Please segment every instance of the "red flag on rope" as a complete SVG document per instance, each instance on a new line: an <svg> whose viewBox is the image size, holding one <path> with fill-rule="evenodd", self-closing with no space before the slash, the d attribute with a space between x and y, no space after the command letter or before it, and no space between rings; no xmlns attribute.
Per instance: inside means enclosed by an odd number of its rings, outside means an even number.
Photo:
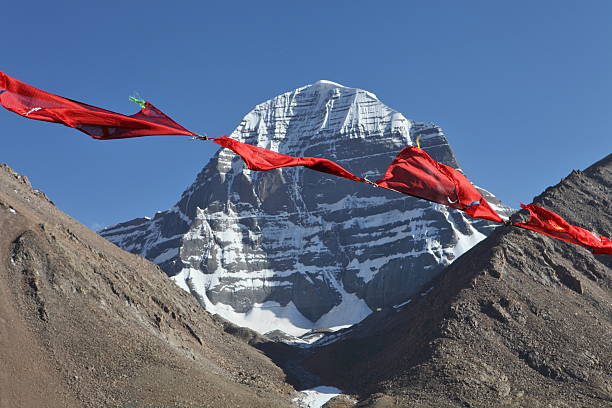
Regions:
<svg viewBox="0 0 612 408"><path fill-rule="evenodd" d="M612 254L612 241L603 236L598 236L582 228L570 224L557 214L533 204L525 205L521 203L521 208L528 210L530 214L530 219L526 222L516 222L511 225L531 230L568 242L591 249L594 254Z"/></svg>
<svg viewBox="0 0 612 408"><path fill-rule="evenodd" d="M194 136L198 135L181 126L151 104L147 102L140 112L130 116L124 115L69 99L43 91L26 84L0 72L0 104L7 109L27 118L58 123L77 129L96 139L116 139L136 137L151 135L183 135Z"/></svg>
<svg viewBox="0 0 612 408"><path fill-rule="evenodd" d="M455 169L434 160L420 148L412 146L408 146L399 153L388 168L383 178L376 182L379 186L448 206L463 211L473 218L481 218L502 223L502 218L491 208L489 204L463 174Z"/></svg>
<svg viewBox="0 0 612 408"><path fill-rule="evenodd" d="M369 182L365 179L354 175L336 163L327 159L312 157L295 157L275 152L270 150L240 142L225 136L211 139L216 143L235 152L243 159L249 169L259 171L265 171L277 168L285 167L302 166L321 172L341 177L358 182Z"/></svg>
<svg viewBox="0 0 612 408"><path fill-rule="evenodd" d="M27 118L63 124L81 131L96 139L116 139L155 135L183 135L194 136L198 139L208 139L184 128L148 102L134 100L143 107L138 113L128 116L48 93L28 85L0 72L0 104L7 109ZM502 219L463 174L455 169L435 161L419 147L410 146L403 149L388 168L383 178L375 182L378 186L448 206L463 211L473 218L481 218L502 223ZM313 157L294 157L239 142L228 137L210 139L241 156L250 170L264 171L283 167L302 166L318 171L355 181L375 184L366 179L356 176L331 160ZM530 212L529 222L511 224L518 227L529 229L559 239L588 248L595 254L612 254L612 241L603 236L598 236L584 229L571 225L558 215L535 205L520 205Z"/></svg>

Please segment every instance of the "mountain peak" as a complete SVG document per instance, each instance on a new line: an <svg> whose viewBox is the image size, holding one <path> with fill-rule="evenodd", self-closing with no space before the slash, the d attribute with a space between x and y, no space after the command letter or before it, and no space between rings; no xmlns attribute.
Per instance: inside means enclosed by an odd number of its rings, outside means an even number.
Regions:
<svg viewBox="0 0 612 408"><path fill-rule="evenodd" d="M361 89L347 87L328 80L320 80L312 84L304 86L277 96L258 105L246 115L231 136L237 140L284 153L305 151L310 146L317 144L323 145L347 139L371 137L379 137L389 132L395 135L397 149L412 143L410 137L411 122L400 113L383 104L373 93Z"/></svg>
<svg viewBox="0 0 612 408"><path fill-rule="evenodd" d="M147 222L127 223L103 230L101 234L121 247L144 256L156 263L182 287L196 296L207 310L218 313L234 323L250 327L263 333L277 328L298 336L311 329L349 325L361 320L373 310L403 302L463 252L485 237L493 227L437 205L359 183L352 183L301 168L289 168L266 172L251 172L231 150L219 150L173 208ZM422 147L437 161L457 168L457 163L442 130L437 126L408 120L399 112L385 105L370 92L322 80L282 94L258 105L245 116L231 135L236 140L293 156L324 157L335 161L354 174L375 179L381 176L399 151L418 137Z"/></svg>
<svg viewBox="0 0 612 408"><path fill-rule="evenodd" d="M339 83L327 80L319 80L314 83L298 89L298 91L301 89L305 89L317 91L321 92L324 91L329 91L333 92L336 91L336 95L340 94L337 92L345 92L349 94L359 94L372 100L377 100L378 102L378 97L374 93L364 89L348 87Z"/></svg>
<svg viewBox="0 0 612 408"><path fill-rule="evenodd" d="M333 87L346 88L345 86L335 82L327 80L319 80L317 81L310 86L315 87Z"/></svg>

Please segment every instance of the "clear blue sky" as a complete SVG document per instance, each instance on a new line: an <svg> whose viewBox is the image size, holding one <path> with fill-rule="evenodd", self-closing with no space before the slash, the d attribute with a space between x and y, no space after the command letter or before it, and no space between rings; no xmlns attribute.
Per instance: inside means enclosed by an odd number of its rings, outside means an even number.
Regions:
<svg viewBox="0 0 612 408"><path fill-rule="evenodd" d="M103 2L57 1L5 2L2 7L0 70L44 90L127 114L138 110L126 97L136 91L189 129L215 136L231 132L254 104L322 78L375 92L383 102L413 120L436 123L444 129L468 177L514 206L531 198L575 169L582 169L612 151L612 0L476 1L261 1L107 1ZM77 131L62 126L25 119L2 109L0 115L1 138L0 159L31 179L35 187L45 191L60 208L90 227L96 228L171 207L216 149L212 143L194 142L185 137L156 137L114 141L96 141Z"/></svg>

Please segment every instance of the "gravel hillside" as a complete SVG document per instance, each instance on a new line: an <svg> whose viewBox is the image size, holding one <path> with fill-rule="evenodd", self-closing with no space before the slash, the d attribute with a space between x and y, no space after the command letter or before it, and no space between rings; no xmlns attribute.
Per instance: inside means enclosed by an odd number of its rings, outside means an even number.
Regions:
<svg viewBox="0 0 612 408"><path fill-rule="evenodd" d="M198 304L195 298L178 287L155 265L138 256L125 252L59 211L41 192L32 189L27 179L17 174L4 164L0 167L0 407L193 407L282 407L291 405L290 393L294 390L284 382L284 373L260 352L225 331L231 326L212 317Z"/></svg>

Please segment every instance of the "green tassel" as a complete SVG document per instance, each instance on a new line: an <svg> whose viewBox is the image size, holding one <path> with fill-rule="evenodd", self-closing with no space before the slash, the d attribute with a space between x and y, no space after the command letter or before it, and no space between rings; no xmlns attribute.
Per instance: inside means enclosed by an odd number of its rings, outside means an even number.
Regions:
<svg viewBox="0 0 612 408"><path fill-rule="evenodd" d="M129 99L130 101L135 103L141 107L143 110L146 106L146 101L133 96L130 96Z"/></svg>

